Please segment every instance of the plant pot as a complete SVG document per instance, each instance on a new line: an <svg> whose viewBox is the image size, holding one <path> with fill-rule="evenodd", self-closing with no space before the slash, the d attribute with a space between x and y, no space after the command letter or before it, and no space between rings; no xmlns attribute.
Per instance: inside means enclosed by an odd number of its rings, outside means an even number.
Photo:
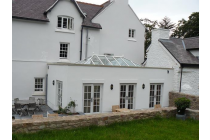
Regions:
<svg viewBox="0 0 210 140"><path fill-rule="evenodd" d="M187 109L177 109L177 114L181 115L185 115L185 110Z"/></svg>
<svg viewBox="0 0 210 140"><path fill-rule="evenodd" d="M176 118L180 120L185 120L186 118L186 114L182 115L178 114L176 114Z"/></svg>

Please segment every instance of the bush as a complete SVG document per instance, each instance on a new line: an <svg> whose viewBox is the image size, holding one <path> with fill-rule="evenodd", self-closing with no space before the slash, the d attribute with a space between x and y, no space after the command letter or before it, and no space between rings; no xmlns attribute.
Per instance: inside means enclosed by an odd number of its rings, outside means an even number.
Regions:
<svg viewBox="0 0 210 140"><path fill-rule="evenodd" d="M185 98L179 98L175 100L175 106L177 107L177 111L179 115L180 113L182 116L185 112L186 108L189 108L190 106L191 101L188 99L184 97Z"/></svg>

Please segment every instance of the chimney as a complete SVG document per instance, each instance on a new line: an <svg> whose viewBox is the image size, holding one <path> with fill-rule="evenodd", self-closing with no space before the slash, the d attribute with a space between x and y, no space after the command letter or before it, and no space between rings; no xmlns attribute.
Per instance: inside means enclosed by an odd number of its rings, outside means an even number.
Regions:
<svg viewBox="0 0 210 140"><path fill-rule="evenodd" d="M152 30L152 43L156 43L159 39L169 39L169 35L170 31L169 29L165 29L159 28L160 29L156 29Z"/></svg>

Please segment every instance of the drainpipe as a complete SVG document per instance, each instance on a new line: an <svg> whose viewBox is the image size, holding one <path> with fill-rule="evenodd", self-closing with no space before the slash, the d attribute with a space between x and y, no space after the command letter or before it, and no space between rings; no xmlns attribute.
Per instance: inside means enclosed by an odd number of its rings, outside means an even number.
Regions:
<svg viewBox="0 0 210 140"><path fill-rule="evenodd" d="M80 60L82 60L82 48L83 36L83 27L82 25L81 34L81 41L80 54Z"/></svg>
<svg viewBox="0 0 210 140"><path fill-rule="evenodd" d="M182 80L183 67L182 65L181 68L181 72L180 83L180 87L179 92L181 93Z"/></svg>
<svg viewBox="0 0 210 140"><path fill-rule="evenodd" d="M45 104L48 105L47 102L47 98L48 86L48 73L46 76L46 83L45 81L46 87L46 91ZM48 67L49 67L49 66L48 65Z"/></svg>
<svg viewBox="0 0 210 140"><path fill-rule="evenodd" d="M85 30L87 30L86 41L86 47L85 60L87 58L88 46L88 28Z"/></svg>

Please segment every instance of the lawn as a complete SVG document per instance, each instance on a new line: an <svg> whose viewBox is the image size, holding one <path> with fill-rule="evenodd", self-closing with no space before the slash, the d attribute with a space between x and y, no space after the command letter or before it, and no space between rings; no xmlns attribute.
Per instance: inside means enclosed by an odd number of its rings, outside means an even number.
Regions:
<svg viewBox="0 0 210 140"><path fill-rule="evenodd" d="M30 134L13 134L13 140L199 140L199 121L192 120L190 119L185 121L177 120L174 118L165 119L163 118L153 118L155 119L150 119L134 121L129 122L117 123L107 126L102 127L94 126L84 128L69 130L63 130L47 131L47 130L36 133Z"/></svg>

